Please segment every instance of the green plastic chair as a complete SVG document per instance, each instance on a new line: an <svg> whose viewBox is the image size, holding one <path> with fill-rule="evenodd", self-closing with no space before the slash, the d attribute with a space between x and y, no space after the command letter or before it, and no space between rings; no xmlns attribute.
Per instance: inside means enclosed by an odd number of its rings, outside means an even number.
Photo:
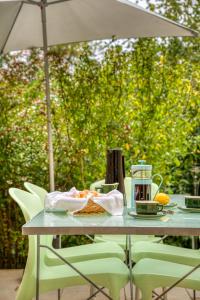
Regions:
<svg viewBox="0 0 200 300"><path fill-rule="evenodd" d="M45 202L45 198L48 192L43 188L37 185L33 184L29 182L25 182L24 185L24 186L26 189L26 190L35 195L39 197L41 201L41 203L44 209Z"/></svg>
<svg viewBox="0 0 200 300"><path fill-rule="evenodd" d="M163 244L157 244L150 242L141 241L136 243L135 243L132 248L132 257L134 262L138 262L142 259L146 258L157 259L159 260L172 262L192 266L196 266L200 261L200 250L197 250L180 247Z"/></svg>
<svg viewBox="0 0 200 300"><path fill-rule="evenodd" d="M142 294L142 300L152 300L152 294L153 290L160 287L164 288L172 285L186 274L191 271L193 267L186 265L158 260L145 258L139 261L134 267L132 273L133 277L133 281L137 288L139 288ZM178 287L189 288L195 290L200 290L200 270L198 269L193 272L193 273L177 284Z"/></svg>
<svg viewBox="0 0 200 300"><path fill-rule="evenodd" d="M121 260L115 257L116 258L109 258L92 260L74 263L73 266L75 267L83 273L90 279L94 281L98 285L108 288L110 295L113 300L120 300L120 290L125 286L129 279L129 270ZM48 250L45 248L41 248L40 263L40 293L44 293L50 291L66 287L80 285L84 285L88 282L81 277L73 270L68 266L63 265L49 266L46 262L46 258L48 254ZM16 300L32 300L36 293L36 248L37 250L36 236L29 236L29 248L27 261L23 278L17 293ZM9 189L10 196L18 203L22 211L26 221L28 221L36 215L41 207L41 203L39 198L27 192L14 188ZM44 245L49 246L49 237L44 235L45 236L41 236L41 243Z"/></svg>
<svg viewBox="0 0 200 300"><path fill-rule="evenodd" d="M161 261L166 261L191 266L195 266L199 264L200 260L200 250L191 249L180 247L163 244L157 244L150 242L145 242L140 241L140 242L135 243L132 248L132 258L135 263L137 263L141 260L145 258L157 259ZM166 294L165 299L167 299L167 295ZM136 296L136 300L138 299Z"/></svg>
<svg viewBox="0 0 200 300"><path fill-rule="evenodd" d="M102 242L110 241L115 242L119 245L124 249L126 249L126 236L124 235L95 235L94 241L97 243ZM141 241L160 242L161 240L161 238L150 235L132 235L131 238L131 242L134 246L134 243L143 240ZM127 207L130 207L131 193L131 177L125 177L124 180L125 190L127 202ZM95 182L90 185L90 190L95 190L95 188L101 186L101 184L105 183L105 180L101 180ZM154 191L158 189L158 187L156 184L152 184L154 185Z"/></svg>
<svg viewBox="0 0 200 300"><path fill-rule="evenodd" d="M95 243L84 245L66 248L57 249L58 253L64 257L65 257L71 262L76 262L93 259L101 258L116 257L123 261L125 260L125 253L117 243L108 241L103 243ZM47 191L44 189L38 186L28 182L24 183L25 188L40 200L35 202L35 206L37 205L39 213L44 207L44 202ZM51 252L49 252L45 259L48 265L57 265L64 263L59 259ZM49 235L48 238L48 243L52 248L53 235Z"/></svg>

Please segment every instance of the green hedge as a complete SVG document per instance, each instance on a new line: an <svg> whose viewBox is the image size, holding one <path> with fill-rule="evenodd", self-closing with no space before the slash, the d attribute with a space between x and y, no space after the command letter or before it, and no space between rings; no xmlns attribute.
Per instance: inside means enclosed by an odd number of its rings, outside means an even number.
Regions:
<svg viewBox="0 0 200 300"><path fill-rule="evenodd" d="M138 159L145 159L153 165L154 171L162 174L164 178L163 191L171 193L193 193L193 173L191 172L193 165L198 164L200 137L198 132L199 124L199 84L200 80L199 63L199 39L186 38L182 39L173 38L169 39L144 39L103 42L49 48L53 128L55 153L56 189L64 191L71 187L86 188L95 180L103 178L105 174L105 158L106 148L121 147L125 156L126 172L128 177L131 164L136 163ZM48 189L47 134L42 53L38 50L9 54L1 58L0 81L0 220L1 227L0 242L0 268L19 267L24 266L27 250L26 237L21 237L21 226L24 222L23 216L16 205L8 196L8 189L13 186L23 188L23 181L30 181ZM166 15L178 19L180 15L187 24L195 28L198 21L198 5L194 5L192 15L189 10L190 4L176 4L165 1L156 1L155 5L149 5L152 10L164 9ZM71 245L88 242L82 237L68 237L67 242Z"/></svg>

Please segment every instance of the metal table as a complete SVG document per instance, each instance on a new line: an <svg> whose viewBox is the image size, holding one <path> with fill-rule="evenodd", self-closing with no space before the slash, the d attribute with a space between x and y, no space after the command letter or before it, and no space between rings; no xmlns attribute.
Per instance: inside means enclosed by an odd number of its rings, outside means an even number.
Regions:
<svg viewBox="0 0 200 300"><path fill-rule="evenodd" d="M29 222L22 226L22 233L25 235L37 235L37 275L38 273L36 286L37 294L36 300L39 300L39 263L40 247L44 247L40 243L40 235L58 235L62 234L69 235L92 234L123 234L128 236L130 255L131 253L131 247L130 234L143 235L149 234L158 235L175 235L182 236L187 235L196 236L200 236L200 213L185 213L178 209L174 209L175 213L176 214L163 216L161 219L150 219L152 220L137 219L129 215L126 208L123 216L113 216L106 214L79 216L73 216L69 214L57 212L58 213L42 211L38 214ZM171 199L181 205L183 205L184 201L183 195L172 195Z"/></svg>

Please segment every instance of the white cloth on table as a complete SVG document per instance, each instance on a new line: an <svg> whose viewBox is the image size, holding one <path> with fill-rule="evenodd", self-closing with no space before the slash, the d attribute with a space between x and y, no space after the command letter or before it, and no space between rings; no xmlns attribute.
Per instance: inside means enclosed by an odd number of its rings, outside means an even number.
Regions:
<svg viewBox="0 0 200 300"><path fill-rule="evenodd" d="M117 190L113 190L106 194L101 194L97 197L95 197L92 193L88 193L87 197L83 198L78 198L79 192L75 187L73 187L67 192L61 192L57 191L53 192L47 194L45 200L45 209L48 211L58 210L60 209L69 211L70 213L74 213L79 211L83 209L87 204L89 199L90 199L95 203L99 205L105 209L106 211L112 215L122 215L123 213L123 194Z"/></svg>

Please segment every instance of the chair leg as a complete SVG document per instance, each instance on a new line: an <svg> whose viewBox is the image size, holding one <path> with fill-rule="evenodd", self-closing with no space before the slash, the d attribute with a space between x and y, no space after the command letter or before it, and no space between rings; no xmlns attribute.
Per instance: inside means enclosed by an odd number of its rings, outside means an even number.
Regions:
<svg viewBox="0 0 200 300"><path fill-rule="evenodd" d="M140 291L141 289L142 299L143 300L152 300L152 290L148 290L148 289L144 287L144 289L141 288Z"/></svg>
<svg viewBox="0 0 200 300"><path fill-rule="evenodd" d="M163 297L163 300L167 300L167 295L166 293ZM166 289L165 286L162 290L163 293Z"/></svg>
<svg viewBox="0 0 200 300"><path fill-rule="evenodd" d="M115 285L113 287L112 285L109 289L109 293L110 297L114 300L120 300L120 291L121 289Z"/></svg>
<svg viewBox="0 0 200 300"><path fill-rule="evenodd" d="M124 286L123 290L124 292L124 299L127 300L126 290Z"/></svg>
<svg viewBox="0 0 200 300"><path fill-rule="evenodd" d="M35 290L35 278L30 278L25 272L21 283L18 289L17 293L16 298L15 300L32 300L35 295L34 288ZM28 285L28 289L27 287Z"/></svg>
<svg viewBox="0 0 200 300"><path fill-rule="evenodd" d="M94 294L96 290L94 286L92 285L90 285L90 297ZM93 297L90 299L95 299Z"/></svg>
<svg viewBox="0 0 200 300"><path fill-rule="evenodd" d="M60 300L61 300L61 290L59 288L57 291L58 296L57 299Z"/></svg>
<svg viewBox="0 0 200 300"><path fill-rule="evenodd" d="M119 293L111 292L110 293L110 297L114 300L120 300L120 291Z"/></svg>
<svg viewBox="0 0 200 300"><path fill-rule="evenodd" d="M139 288L136 287L135 290L135 300L139 300L140 298L140 292Z"/></svg>

